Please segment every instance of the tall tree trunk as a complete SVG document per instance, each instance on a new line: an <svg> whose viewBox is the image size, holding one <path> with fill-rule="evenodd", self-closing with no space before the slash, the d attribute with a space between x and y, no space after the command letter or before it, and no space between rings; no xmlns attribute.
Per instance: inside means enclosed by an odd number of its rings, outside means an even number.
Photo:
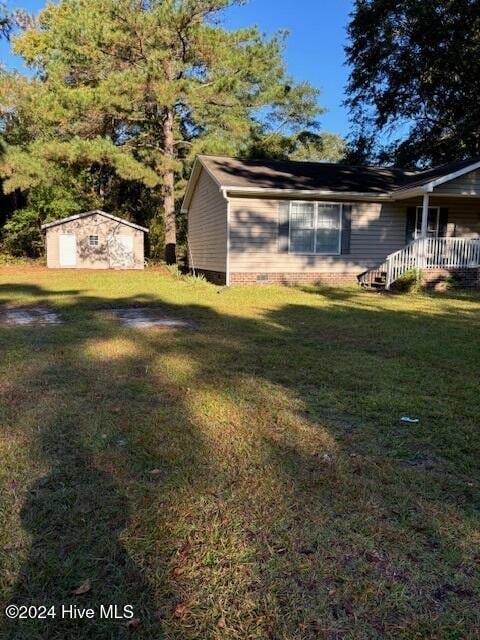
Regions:
<svg viewBox="0 0 480 640"><path fill-rule="evenodd" d="M174 189L174 172L172 168L172 163L174 159L174 113L171 107L165 108L163 123L164 147L165 157L167 166L163 174L163 185L162 190L165 228L165 259L167 264L176 264L176 227L175 212Z"/></svg>

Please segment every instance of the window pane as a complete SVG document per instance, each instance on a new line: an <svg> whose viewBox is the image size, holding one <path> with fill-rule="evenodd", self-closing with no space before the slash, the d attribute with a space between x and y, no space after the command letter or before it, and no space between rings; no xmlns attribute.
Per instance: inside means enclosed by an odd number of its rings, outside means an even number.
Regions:
<svg viewBox="0 0 480 640"><path fill-rule="evenodd" d="M292 202L290 212L290 251L295 253L314 253L315 229L315 203L306 203Z"/></svg>
<svg viewBox="0 0 480 640"><path fill-rule="evenodd" d="M314 253L314 229L290 229L290 252L309 253Z"/></svg>
<svg viewBox="0 0 480 640"><path fill-rule="evenodd" d="M340 205L322 204L318 204L318 228L331 228L338 229L340 226Z"/></svg>
<svg viewBox="0 0 480 640"><path fill-rule="evenodd" d="M290 223L292 228L299 229L314 229L315 219L315 208L314 203L297 203L295 202L291 204Z"/></svg>
<svg viewBox="0 0 480 640"><path fill-rule="evenodd" d="M317 240L316 253L338 253L339 249L339 230L333 229L325 229L317 231Z"/></svg>
<svg viewBox="0 0 480 640"><path fill-rule="evenodd" d="M316 253L338 253L340 240L341 213L341 209L340 205L322 204L318 204L318 210L316 244Z"/></svg>

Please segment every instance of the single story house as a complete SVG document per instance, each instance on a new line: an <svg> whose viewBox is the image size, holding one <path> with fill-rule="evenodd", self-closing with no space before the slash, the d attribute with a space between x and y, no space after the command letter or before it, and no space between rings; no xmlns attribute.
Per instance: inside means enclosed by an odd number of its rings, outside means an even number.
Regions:
<svg viewBox="0 0 480 640"><path fill-rule="evenodd" d="M431 282L449 273L469 285L480 284L480 159L465 160L422 171L409 171L393 168L348 166L330 163L262 160L251 160L203 155L196 158L181 210L188 214L188 259L190 268L221 284L318 282L331 283L357 282L388 287L406 271L413 268L421 269Z"/></svg>
<svg viewBox="0 0 480 640"><path fill-rule="evenodd" d="M45 235L47 266L51 268L123 269L144 269L144 236L148 229L100 210L94 210L61 219L42 225L42 229Z"/></svg>

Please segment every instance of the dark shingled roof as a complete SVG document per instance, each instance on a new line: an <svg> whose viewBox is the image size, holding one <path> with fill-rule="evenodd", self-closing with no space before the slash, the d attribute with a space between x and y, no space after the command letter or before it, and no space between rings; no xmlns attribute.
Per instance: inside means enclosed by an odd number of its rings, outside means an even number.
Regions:
<svg viewBox="0 0 480 640"><path fill-rule="evenodd" d="M421 171L413 172L407 183L401 188L410 188L419 187L434 180L456 172L480 161L480 157L476 157L460 161L457 161Z"/></svg>
<svg viewBox="0 0 480 640"><path fill-rule="evenodd" d="M396 190L420 186L436 178L455 172L476 162L478 159L465 160L422 171L408 171L394 168L349 166L335 163L264 160L249 160L236 158L200 155L202 162L222 186L230 187L328 191L343 193L363 193L375 195L390 193Z"/></svg>

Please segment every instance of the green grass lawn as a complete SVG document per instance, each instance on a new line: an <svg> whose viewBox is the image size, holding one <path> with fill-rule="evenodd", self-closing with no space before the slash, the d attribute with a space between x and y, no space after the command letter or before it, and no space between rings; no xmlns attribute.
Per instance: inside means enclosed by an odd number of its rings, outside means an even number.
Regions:
<svg viewBox="0 0 480 640"><path fill-rule="evenodd" d="M142 639L151 640L269 639L280 640L414 638L462 639L479 637L480 497L480 294L450 293L415 296L378 295L355 289L256 287L229 289L175 279L160 272L63 272L32 268L0 269L0 306L43 304L62 313L64 325L34 328L0 327L0 604L71 604L94 608L102 604L132 605L136 620L132 626L121 620L49 620L8 622L0 616L0 638L20 640ZM126 329L102 311L103 306L160 305L168 313L194 322L196 330ZM402 424L403 415L419 418L419 424ZM88 580L85 594L72 593Z"/></svg>

